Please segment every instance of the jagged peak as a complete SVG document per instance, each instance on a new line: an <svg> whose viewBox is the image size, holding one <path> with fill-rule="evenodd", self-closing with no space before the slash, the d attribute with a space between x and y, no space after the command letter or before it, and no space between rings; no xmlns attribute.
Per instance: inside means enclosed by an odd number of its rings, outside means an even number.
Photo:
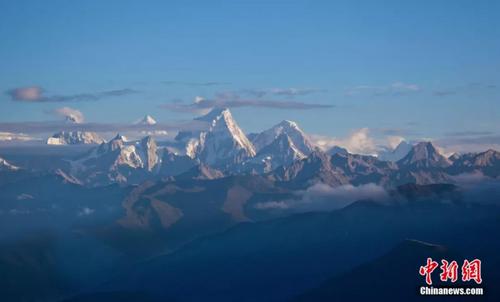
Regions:
<svg viewBox="0 0 500 302"><path fill-rule="evenodd" d="M349 154L348 150L345 148L336 145L328 149L328 154L332 155L340 155L345 156Z"/></svg>
<svg viewBox="0 0 500 302"><path fill-rule="evenodd" d="M105 150L109 150L113 151L117 149L122 149L126 140L126 138L118 133L117 135L106 144L102 143L99 147L100 152L104 152Z"/></svg>
<svg viewBox="0 0 500 302"><path fill-rule="evenodd" d="M291 149L294 153L298 154L298 157L305 157L305 156L294 144L292 139L285 133L281 133L272 143L264 147L260 152L261 153L266 154L264 153L275 151L277 147L277 149L282 151L283 152L287 149Z"/></svg>
<svg viewBox="0 0 500 302"><path fill-rule="evenodd" d="M46 143L50 145L62 145L83 144L100 144L106 141L95 132L83 131L61 131L54 134L47 139Z"/></svg>
<svg viewBox="0 0 500 302"><path fill-rule="evenodd" d="M257 150L259 151L275 141L276 138L282 134L287 134L297 149L302 153L306 155L310 153L314 148L313 144L312 144L307 136L300 128L297 123L289 120L284 120L279 123L268 129L258 134L253 136L252 140Z"/></svg>
<svg viewBox="0 0 500 302"><path fill-rule="evenodd" d="M419 155L426 156L434 154L440 154L439 152L432 143L433 142L427 141L422 141L424 142L419 142L413 146L410 152L414 154L408 154L411 155Z"/></svg>
<svg viewBox="0 0 500 302"><path fill-rule="evenodd" d="M218 120L222 117L226 119L231 118L232 120L232 115L229 109L228 108L220 107L215 107L208 113L202 116L195 118L195 120L197 120L209 122L213 122L214 120Z"/></svg>
<svg viewBox="0 0 500 302"><path fill-rule="evenodd" d="M496 150L490 148L490 149L487 150L483 152L483 154L488 155L500 155L500 152Z"/></svg>
<svg viewBox="0 0 500 302"><path fill-rule="evenodd" d="M283 127L294 128L298 130L300 130L300 129L297 123L293 121L289 120L284 120L275 126L276 127L280 126Z"/></svg>
<svg viewBox="0 0 500 302"><path fill-rule="evenodd" d="M398 163L405 165L413 164L421 162L427 162L429 163L424 165L430 164L440 166L442 167L450 165L450 160L443 156L433 144L429 141L423 141L425 142L420 142L413 146L409 153L405 157L401 159Z"/></svg>
<svg viewBox="0 0 500 302"><path fill-rule="evenodd" d="M140 144L144 149L152 149L150 148L156 149L157 145L155 139L151 136L147 136L141 139Z"/></svg>
<svg viewBox="0 0 500 302"><path fill-rule="evenodd" d="M126 137L117 133L117 135L109 142L116 141L120 141L118 140L125 142L127 141Z"/></svg>
<svg viewBox="0 0 500 302"><path fill-rule="evenodd" d="M329 155L325 152L317 148L316 149L315 149L308 155L307 159L311 160L309 161L314 161L318 160L323 161L329 161Z"/></svg>
<svg viewBox="0 0 500 302"><path fill-rule="evenodd" d="M403 149L409 147L413 146L412 145L411 143L403 139L394 149L393 151L398 151L396 150Z"/></svg>

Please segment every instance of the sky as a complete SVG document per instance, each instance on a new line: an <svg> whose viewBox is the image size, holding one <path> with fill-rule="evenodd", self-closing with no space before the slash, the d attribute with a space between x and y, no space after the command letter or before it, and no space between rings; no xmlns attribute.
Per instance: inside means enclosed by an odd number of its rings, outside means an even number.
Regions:
<svg viewBox="0 0 500 302"><path fill-rule="evenodd" d="M357 144L357 138L381 140L390 137L402 137L409 140L432 139L448 146L500 146L500 2L496 1L156 1L0 1L0 124L59 120L70 110L77 112L82 121L94 123L130 123L149 113L159 122L174 123L189 120L212 106L228 106L245 133L261 131L284 119L295 120L308 134Z"/></svg>

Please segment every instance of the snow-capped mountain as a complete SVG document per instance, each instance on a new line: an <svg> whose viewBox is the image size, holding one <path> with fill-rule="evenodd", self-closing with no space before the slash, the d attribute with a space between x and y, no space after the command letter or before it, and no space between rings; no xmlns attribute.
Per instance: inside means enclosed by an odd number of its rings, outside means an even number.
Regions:
<svg viewBox="0 0 500 302"><path fill-rule="evenodd" d="M89 144L100 144L106 141L95 132L75 131L71 131L67 132L65 131L56 133L47 139L47 145L66 145Z"/></svg>
<svg viewBox="0 0 500 302"><path fill-rule="evenodd" d="M207 129L202 131L181 132L177 135L176 140L184 143L186 154L192 158L198 158L201 162L217 168L222 167L227 167L231 165L240 163L256 155L254 147L233 118L231 112L226 108L215 108L206 115L195 119L195 120L207 123Z"/></svg>
<svg viewBox="0 0 500 302"><path fill-rule="evenodd" d="M157 124L157 122L153 117L149 115L145 115L143 118L135 122L136 125L153 125Z"/></svg>
<svg viewBox="0 0 500 302"><path fill-rule="evenodd" d="M386 150L379 152L378 157L380 160L396 162L403 158L404 157L409 153L412 148L412 144L409 143L405 141L401 141L398 145L394 150Z"/></svg>
<svg viewBox="0 0 500 302"><path fill-rule="evenodd" d="M269 129L258 134L252 135L252 142L257 152L274 142L280 135L284 134L288 136L293 144L302 154L307 155L314 151L314 147L311 141L307 137L307 136L299 127L294 121L285 120Z"/></svg>
<svg viewBox="0 0 500 302"><path fill-rule="evenodd" d="M114 182L123 183L135 183L145 179L145 178L159 167L161 156L154 140L150 137L143 138L140 142L134 143L126 143L123 136L117 135L115 138L92 149L84 156L71 162L72 169L71 173L79 179L91 184L105 184Z"/></svg>
<svg viewBox="0 0 500 302"><path fill-rule="evenodd" d="M261 149L256 156L244 164L246 170L252 170L259 173L269 172L280 166L286 166L291 164L295 161L306 158L306 155L299 150L294 144L291 138L286 133L282 133L270 143Z"/></svg>
<svg viewBox="0 0 500 302"><path fill-rule="evenodd" d="M20 169L20 168L10 163L6 160L0 157L0 171L16 171Z"/></svg>
<svg viewBox="0 0 500 302"><path fill-rule="evenodd" d="M201 130L178 132L174 142L165 140L160 148L150 135L138 141L128 142L125 137L118 135L107 143L91 132L61 132L48 139L48 144L67 144L102 143L78 158L63 162L71 164L65 173L86 185L104 185L112 183L137 184L147 180L165 179L211 179L240 174L262 174L269 178L292 188L304 189L311 185L320 182L333 186L348 184L359 185L373 183L388 187L411 183L420 184L453 183L457 174L480 172L488 177L498 177L500 173L500 153L492 150L480 153L456 154L447 159L429 142L423 142L413 145L403 141L393 150L382 153L377 157L352 154L339 146L324 152L315 147L296 123L286 120L263 132L250 135L250 140L235 121L230 111L225 108L217 108L194 120L203 126ZM141 124L154 125L154 121L150 116L146 116ZM155 131L154 127L148 130Z"/></svg>

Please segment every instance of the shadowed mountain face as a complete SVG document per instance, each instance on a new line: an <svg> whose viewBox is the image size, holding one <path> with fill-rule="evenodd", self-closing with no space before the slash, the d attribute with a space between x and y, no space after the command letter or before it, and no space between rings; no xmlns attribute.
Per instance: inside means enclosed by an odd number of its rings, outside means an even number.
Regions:
<svg viewBox="0 0 500 302"><path fill-rule="evenodd" d="M458 155L454 158L452 166L450 168L450 172L453 174L467 173L480 172L485 175L490 177L497 178L500 174L500 152L493 150L489 150L479 153L471 153L462 155Z"/></svg>
<svg viewBox="0 0 500 302"><path fill-rule="evenodd" d="M304 188L319 182L320 183L328 184L333 187L348 183L348 180L341 169L333 166L328 155L320 151L315 151L306 158L295 162L291 165L287 167L280 167L273 172L273 177L279 181L286 182L289 186L297 188Z"/></svg>
<svg viewBox="0 0 500 302"><path fill-rule="evenodd" d="M351 175L372 175L394 166L373 158L350 155L329 156L323 153L312 154L296 165L296 173L285 174L287 178L276 180L273 175L219 176L213 168L197 166L185 176L128 187L113 186L90 188L79 184L63 173L39 175L2 186L0 192L0 209L4 257L0 259L0 266L18 282L32 275L35 281L45 275L34 272L46 272L44 297L50 302L55 296L69 298L82 291L90 294L74 298L113 297L101 292L113 291L117 298L125 291L159 300L196 301L207 299L215 301L284 301L318 287L329 278L334 278L382 255L404 239L411 238L447 245L461 255L484 259L489 265L485 269L485 280L497 280L490 268L498 265L496 254L500 244L494 235L498 233L498 204L478 204L483 196L466 194L463 188L449 184L418 185L408 184L386 192L385 197L377 201L344 202L359 190L349 184ZM335 181L340 174L348 185L328 188L327 193L303 190L303 183L310 180ZM325 203L351 204L340 211L296 214L313 206L320 199ZM53 239L34 245L16 242L30 234L37 234L41 229L49 231ZM331 164L335 159L353 174L344 175ZM20 289L13 286L12 296L19 295ZM304 208L299 211L292 206L297 202ZM369 192L364 198L375 196Z"/></svg>
<svg viewBox="0 0 500 302"><path fill-rule="evenodd" d="M56 239L46 234L39 234L20 240L13 244L0 243L0 273L8 278L3 278L0 288L0 296L3 301L35 301L37 298L43 301L49 297L63 297L69 288L69 284L57 270L57 260L53 246Z"/></svg>
<svg viewBox="0 0 500 302"><path fill-rule="evenodd" d="M173 254L159 257L138 265L100 290L112 290L131 289L148 292L157 299L175 297L183 301L197 301L209 298L214 301L281 301L292 298L310 289L317 288L330 277L350 273L358 266L382 255L408 237L445 244L457 253L443 255L440 248L427 248L417 244L403 244L390 254L394 261L385 273L388 278L394 278L389 288L394 288L404 279L418 281L418 267L398 266L398 263L424 263L428 255L456 257L462 256L480 258L489 265L484 267L485 287L491 288L499 278L495 268L500 263L495 251L500 245L497 239L493 240L490 234L496 234L500 229L497 208L468 207L437 203L432 198L425 201L423 197L419 202L405 205L382 206L369 202L358 202L344 209L328 213L311 213L291 216L287 218L254 224L242 224L221 234L193 241ZM348 278L353 282L344 285L340 296L359 290L356 278ZM404 292L403 297L415 295L417 289L412 287L410 293ZM384 282L374 284L374 292L384 286ZM370 282L369 276L359 282ZM375 259L375 267L379 266L379 261Z"/></svg>
<svg viewBox="0 0 500 302"><path fill-rule="evenodd" d="M452 259L461 264L463 257L443 246L430 244L414 240L406 240L393 248L386 254L369 262L357 267L350 271L329 279L317 288L310 290L290 301L298 302L313 301L369 301L373 300L388 301L421 301L426 298L419 295L419 288L426 285L423 279L418 273L418 268L425 264L425 260L429 257L440 263L440 259ZM433 283L435 287L447 285L440 281L438 274L434 274ZM453 297L453 301L466 301L472 297ZM464 286L464 282L460 282L455 286ZM443 300L438 297L432 297L432 299Z"/></svg>
<svg viewBox="0 0 500 302"><path fill-rule="evenodd" d="M400 167L404 167L408 169L414 168L415 169L428 169L445 168L451 165L450 161L439 153L436 149L431 143L427 142L421 142L416 145L411 149L407 155L397 162Z"/></svg>

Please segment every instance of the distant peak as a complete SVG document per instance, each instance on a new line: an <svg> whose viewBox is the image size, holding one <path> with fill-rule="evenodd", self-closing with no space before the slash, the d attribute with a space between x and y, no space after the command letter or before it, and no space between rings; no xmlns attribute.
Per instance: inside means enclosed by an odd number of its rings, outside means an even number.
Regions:
<svg viewBox="0 0 500 302"><path fill-rule="evenodd" d="M432 143L428 141L423 141L425 142L420 142L413 146L410 152L402 159L397 163L408 164L416 164L420 166L435 166L444 167L450 165L450 160L443 156Z"/></svg>
<svg viewBox="0 0 500 302"><path fill-rule="evenodd" d="M419 142L414 146L419 147L430 147L434 148L433 144L431 143L433 142L427 141L423 141Z"/></svg>
<svg viewBox="0 0 500 302"><path fill-rule="evenodd" d="M334 146L328 150L328 153L331 155L340 155L345 156L343 155L348 155L349 153L347 149L339 146Z"/></svg>
<svg viewBox="0 0 500 302"><path fill-rule="evenodd" d="M208 113L202 116L196 118L196 120L211 122L222 117L226 118L232 118L231 111L227 108L221 107L223 108L217 107L215 108L214 108Z"/></svg>
<svg viewBox="0 0 500 302"><path fill-rule="evenodd" d="M67 123L74 124L78 124L82 122L81 119L76 116L75 116L71 114L65 117L65 122Z"/></svg>
<svg viewBox="0 0 500 302"><path fill-rule="evenodd" d="M425 142L420 142L416 144L413 148L415 151L416 152L426 152L430 154L437 153L439 154L438 150L435 147L430 141L423 141Z"/></svg>
<svg viewBox="0 0 500 302"><path fill-rule="evenodd" d="M395 149L402 148L404 148L408 146L411 146L411 144L405 140L402 140L396 147Z"/></svg>
<svg viewBox="0 0 500 302"><path fill-rule="evenodd" d="M135 124L144 125L155 125L157 122L153 117L149 115L145 115L142 119L136 122Z"/></svg>
<svg viewBox="0 0 500 302"><path fill-rule="evenodd" d="M495 150L490 148L490 149L487 150L483 153L491 155L496 154L500 153L499 152Z"/></svg>
<svg viewBox="0 0 500 302"><path fill-rule="evenodd" d="M125 136L121 135L119 133L111 140L114 141L119 141L117 140L125 142L127 141L127 138Z"/></svg>
<svg viewBox="0 0 500 302"><path fill-rule="evenodd" d="M277 126L281 126L294 128L298 128L298 124L296 122L288 120L284 120L280 122Z"/></svg>

